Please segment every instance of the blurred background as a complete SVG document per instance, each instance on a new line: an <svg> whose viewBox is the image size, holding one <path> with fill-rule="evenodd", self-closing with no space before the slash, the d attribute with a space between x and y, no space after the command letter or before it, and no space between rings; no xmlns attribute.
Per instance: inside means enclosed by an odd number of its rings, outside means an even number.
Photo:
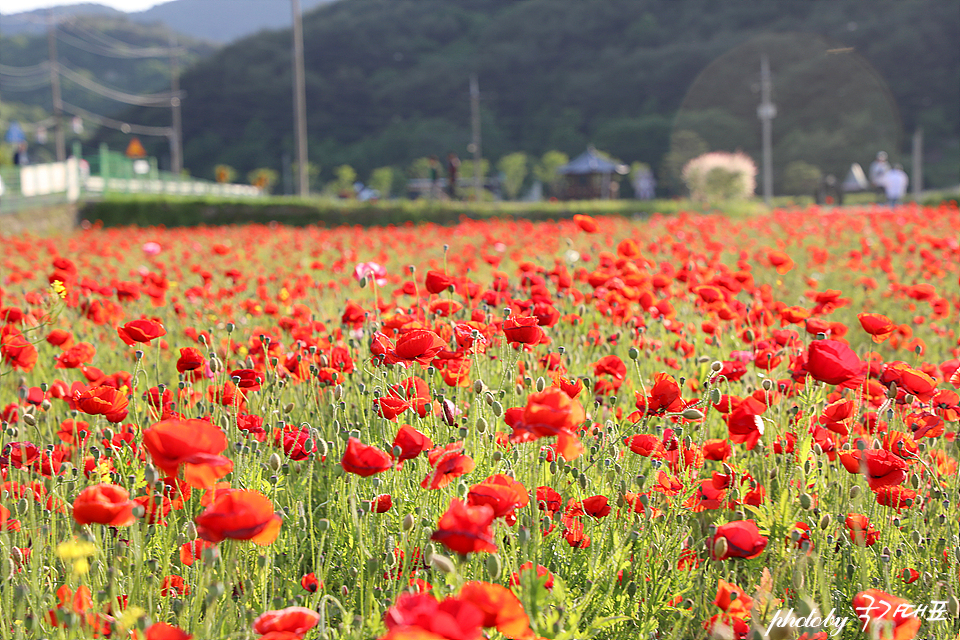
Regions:
<svg viewBox="0 0 960 640"><path fill-rule="evenodd" d="M854 162L866 169L880 150L911 173L919 158L924 190L960 185L960 6L953 0L750 0L298 0L302 14L307 176L310 192L357 196L367 187L382 197L424 196L409 185L448 176L448 154L459 156L459 177L472 178L479 158L484 180L495 179L497 196L504 199L565 197L562 166L586 152L614 164L603 197L683 197L682 167L706 151L742 151L763 167L762 115L770 122L771 180L775 195L812 194L828 174L843 182ZM135 136L161 169L224 182L259 182L278 194L298 192L292 0L169 0L50 6L40 0L9 0L0 19L0 164L11 164L22 145L32 163L57 160L56 126L59 121L68 155L78 142L84 155L103 146L124 151Z"/></svg>

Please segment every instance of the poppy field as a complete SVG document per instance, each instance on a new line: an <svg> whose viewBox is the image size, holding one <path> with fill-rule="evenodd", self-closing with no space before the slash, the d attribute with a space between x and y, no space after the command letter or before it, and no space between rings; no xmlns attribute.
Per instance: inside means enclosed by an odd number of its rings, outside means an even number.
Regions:
<svg viewBox="0 0 960 640"><path fill-rule="evenodd" d="M56 237L4 236L0 249L0 638L455 640L501 639L957 639L960 586L960 444L960 211L953 205L781 210L745 219L687 213L638 219L608 215L539 223L507 219L361 229L256 225L183 229L93 227Z"/></svg>

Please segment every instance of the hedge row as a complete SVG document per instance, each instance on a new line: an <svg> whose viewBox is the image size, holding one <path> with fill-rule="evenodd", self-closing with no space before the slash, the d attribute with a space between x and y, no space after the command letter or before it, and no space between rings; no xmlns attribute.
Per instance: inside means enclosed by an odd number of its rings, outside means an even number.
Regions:
<svg viewBox="0 0 960 640"><path fill-rule="evenodd" d="M658 213L671 214L686 210L702 212L703 208L682 200L533 202L485 203L413 201L368 202L271 198L233 201L204 198L159 198L155 196L113 196L102 201L86 203L79 211L80 220L100 221L103 226L181 226L279 223L295 226L313 225L330 226L354 225L373 226L432 223L443 225L455 224L462 219L483 219L507 217L538 221L569 218L576 214L642 216ZM764 207L757 201L726 203L722 210L725 215L738 217L762 211ZM951 192L928 194L921 203L927 207L952 202L956 206L957 195ZM802 199L776 198L773 206L787 207L806 204Z"/></svg>
<svg viewBox="0 0 960 640"><path fill-rule="evenodd" d="M495 205L463 203L422 203L414 202L342 203L327 201L293 201L282 199L235 201L214 201L207 199L161 199L141 197L114 197L98 202L89 202L80 210L80 218L92 222L99 221L105 226L180 226L279 223L296 226L315 224L325 226L355 225L372 226L429 223L445 225L453 224L464 218L473 219L508 217L536 220L569 218L578 213L601 215L649 215L653 213L676 213L690 204L677 201L621 202L512 203Z"/></svg>

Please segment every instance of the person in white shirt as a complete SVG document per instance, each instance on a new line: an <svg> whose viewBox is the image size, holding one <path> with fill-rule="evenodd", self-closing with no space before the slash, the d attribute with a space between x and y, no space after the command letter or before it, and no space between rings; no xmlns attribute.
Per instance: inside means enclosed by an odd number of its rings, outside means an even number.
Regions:
<svg viewBox="0 0 960 640"><path fill-rule="evenodd" d="M882 182L887 198L889 206L893 207L902 199L905 194L909 179L901 164L896 164L893 169L889 170L883 175Z"/></svg>
<svg viewBox="0 0 960 640"><path fill-rule="evenodd" d="M869 180L872 186L878 193L883 191L883 179L885 174L892 169L888 161L888 156L886 152L880 151L877 155L875 161L870 166L868 172Z"/></svg>

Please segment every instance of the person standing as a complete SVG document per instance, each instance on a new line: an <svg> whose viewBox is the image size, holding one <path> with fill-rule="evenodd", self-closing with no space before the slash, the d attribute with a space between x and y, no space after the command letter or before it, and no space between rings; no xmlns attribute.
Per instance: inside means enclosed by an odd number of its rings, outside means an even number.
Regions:
<svg viewBox="0 0 960 640"><path fill-rule="evenodd" d="M882 192L884 188L883 179L886 173L890 171L891 167L888 161L887 152L881 151L877 155L875 161L869 166L869 179L872 186L877 192Z"/></svg>
<svg viewBox="0 0 960 640"><path fill-rule="evenodd" d="M440 166L439 159L435 154L428 157L429 177L430 182L429 187L429 199L435 199L439 197L439 192Z"/></svg>
<svg viewBox="0 0 960 640"><path fill-rule="evenodd" d="M896 164L893 168L885 173L882 181L889 207L892 207L898 204L905 194L909 181L909 179L901 164Z"/></svg>
<svg viewBox="0 0 960 640"><path fill-rule="evenodd" d="M460 161L458 157L454 152L449 152L447 158L448 195L452 199L456 199L458 173L460 165Z"/></svg>
<svg viewBox="0 0 960 640"><path fill-rule="evenodd" d="M25 166L29 164L29 159L27 151L27 145L25 142L21 142L14 154L13 159L14 166Z"/></svg>

